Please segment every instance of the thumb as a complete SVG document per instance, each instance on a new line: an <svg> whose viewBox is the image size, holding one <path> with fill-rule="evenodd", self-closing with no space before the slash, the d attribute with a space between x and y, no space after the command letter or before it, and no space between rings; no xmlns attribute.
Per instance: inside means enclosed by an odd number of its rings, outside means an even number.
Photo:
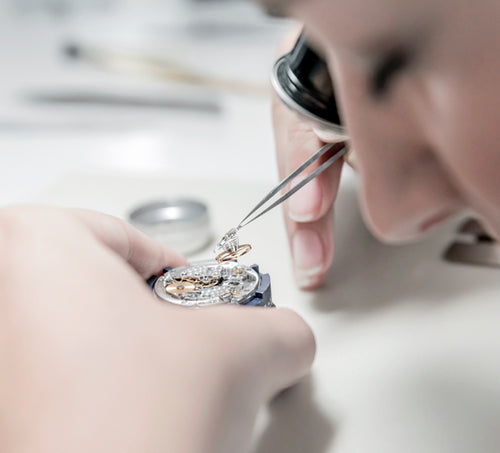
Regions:
<svg viewBox="0 0 500 453"><path fill-rule="evenodd" d="M249 380L254 384L259 383L262 390L268 398L299 381L309 371L315 356L316 346L314 335L308 324L294 311L284 308L263 308L235 306L221 306L209 311L221 321L221 316L228 316L224 323L226 330L224 336L227 342L228 335L232 340L233 350L231 355L238 374L245 374L245 379Z"/></svg>
<svg viewBox="0 0 500 453"><path fill-rule="evenodd" d="M316 341L312 330L302 317L292 310L284 308L279 308L272 310L267 310L267 322L265 335L267 335L269 345L271 345L269 358L272 371L269 382L274 383L273 393L280 391L296 383L309 372L315 356L316 350Z"/></svg>

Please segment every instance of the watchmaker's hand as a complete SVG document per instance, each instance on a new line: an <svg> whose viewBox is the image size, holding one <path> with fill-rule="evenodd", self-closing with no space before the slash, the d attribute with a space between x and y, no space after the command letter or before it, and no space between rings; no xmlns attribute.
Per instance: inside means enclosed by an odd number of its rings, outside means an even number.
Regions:
<svg viewBox="0 0 500 453"><path fill-rule="evenodd" d="M332 263L334 250L333 235L333 206L337 193L343 160L339 160L324 172L310 182L289 199L284 208L285 218L297 282L303 289L312 289L322 284L326 274ZM325 142L320 140L310 125L303 123L296 114L288 110L281 102L275 94L273 100L273 119L279 170L282 179L314 154ZM299 33L293 33L285 40L280 53L285 53L291 49ZM305 172L304 178L315 170L323 162L321 161Z"/></svg>
<svg viewBox="0 0 500 453"><path fill-rule="evenodd" d="M300 317L288 310L232 306L220 306L196 310L162 303L155 298L143 280L163 267L183 265L183 259L117 219L92 212L30 207L0 209L0 370L0 449L1 453L100 452L144 453L149 452L217 453L244 451L258 408L276 393L294 383L308 371L314 354L314 340L310 330Z"/></svg>
<svg viewBox="0 0 500 453"><path fill-rule="evenodd" d="M116 253L128 263L142 278L146 279L152 275L161 273L166 266L177 267L186 265L187 261L181 256L164 245L153 240L136 229L126 222L116 217L89 210L77 209L68 209L67 212L83 223L101 244Z"/></svg>

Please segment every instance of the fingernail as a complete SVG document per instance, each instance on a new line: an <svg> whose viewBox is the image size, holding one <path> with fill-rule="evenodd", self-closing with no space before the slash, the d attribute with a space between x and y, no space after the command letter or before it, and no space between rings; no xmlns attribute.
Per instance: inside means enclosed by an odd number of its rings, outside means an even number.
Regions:
<svg viewBox="0 0 500 453"><path fill-rule="evenodd" d="M322 197L321 188L317 179L313 179L303 187L296 192L288 201L288 214L291 219L297 222L307 222L312 221L319 210ZM296 180L295 184L300 183L306 176Z"/></svg>
<svg viewBox="0 0 500 453"><path fill-rule="evenodd" d="M300 230L295 233L292 242L292 246L295 270L296 277L298 285L302 287L306 287L313 283L316 277L322 272L324 263L324 254L322 242L318 234L312 230Z"/></svg>

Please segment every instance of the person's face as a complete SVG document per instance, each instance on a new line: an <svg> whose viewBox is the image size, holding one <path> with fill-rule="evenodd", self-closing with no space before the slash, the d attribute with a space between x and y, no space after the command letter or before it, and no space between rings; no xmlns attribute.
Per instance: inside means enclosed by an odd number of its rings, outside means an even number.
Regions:
<svg viewBox="0 0 500 453"><path fill-rule="evenodd" d="M344 121L352 140L362 181L362 205L369 224L375 233L384 240L399 241L412 238L465 206L470 206L482 217L495 235L500 237L500 30L500 2L496 0L482 0L473 4L465 0L291 0L290 13L304 22L307 31L327 59L332 74Z"/></svg>

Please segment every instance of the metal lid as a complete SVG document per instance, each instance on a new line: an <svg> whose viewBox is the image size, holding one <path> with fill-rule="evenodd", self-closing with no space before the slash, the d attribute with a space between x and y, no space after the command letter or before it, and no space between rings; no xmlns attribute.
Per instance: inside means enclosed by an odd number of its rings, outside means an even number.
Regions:
<svg viewBox="0 0 500 453"><path fill-rule="evenodd" d="M212 238L208 208L206 204L194 199L176 199L151 202L138 206L129 213L128 219L131 224L152 238L185 255L193 254L207 246Z"/></svg>

